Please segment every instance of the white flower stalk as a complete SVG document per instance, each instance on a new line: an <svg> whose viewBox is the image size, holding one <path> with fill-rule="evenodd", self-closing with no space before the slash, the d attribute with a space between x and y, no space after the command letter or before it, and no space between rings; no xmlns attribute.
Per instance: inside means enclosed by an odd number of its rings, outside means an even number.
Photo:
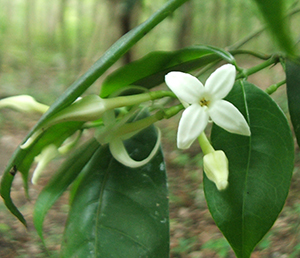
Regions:
<svg viewBox="0 0 300 258"><path fill-rule="evenodd" d="M43 104L36 101L32 96L26 95L17 95L19 96L14 96L5 98L0 100L0 108L10 108L18 111L31 113L32 112L44 113L48 110L49 106Z"/></svg>
<svg viewBox="0 0 300 258"><path fill-rule="evenodd" d="M177 138L177 145L179 149L188 149L194 141L203 131L207 125L210 117L215 124L230 132L243 135L250 136L250 129L244 117L234 105L227 101L223 100L233 87L236 74L236 70L234 66L230 64L226 64L214 71L207 80L204 87L202 83L195 77L189 74L180 72L170 72L165 77L165 81L168 86L183 103L187 103L189 104L184 111L179 123Z"/></svg>
<svg viewBox="0 0 300 258"><path fill-rule="evenodd" d="M229 173L228 166L228 160L224 152L220 150L219 150L211 152L205 155L204 154L203 161L204 170L205 172L207 177L216 184L217 189L220 191L226 189L228 185L228 177Z"/></svg>

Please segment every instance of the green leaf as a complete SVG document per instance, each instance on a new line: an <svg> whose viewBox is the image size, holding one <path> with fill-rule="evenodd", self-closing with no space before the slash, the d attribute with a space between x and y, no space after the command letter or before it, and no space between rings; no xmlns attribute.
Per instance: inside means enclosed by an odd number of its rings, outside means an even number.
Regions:
<svg viewBox="0 0 300 258"><path fill-rule="evenodd" d="M25 226L26 224L25 219L14 204L10 196L11 188L15 173L20 172L23 178L24 186L27 197L28 197L28 173L33 161L35 156L39 154L44 147L51 143L53 143L58 146L63 143L66 138L67 138L80 128L82 124L81 122L69 122L57 125L56 125L49 129L43 134L39 140L27 149L22 149L18 148L10 159L9 164L6 168L3 175L1 179L0 193L7 207Z"/></svg>
<svg viewBox="0 0 300 258"><path fill-rule="evenodd" d="M156 257L165 258L169 257L169 234L168 201L165 166L161 150L146 166L133 169L119 163L110 155L109 148L105 145L98 150L85 168L84 174L72 203L63 239L61 257ZM155 144L156 138L155 129L152 127L144 130L133 138L127 141L126 145L132 157L137 160L142 160L147 156Z"/></svg>
<svg viewBox="0 0 300 258"><path fill-rule="evenodd" d="M235 63L234 57L230 53L218 48L208 46L198 45L194 46L175 51L169 52L159 51L153 52L140 59L118 69L106 78L102 85L100 97L106 97L117 90L118 90L129 85L141 86L149 89L164 82L164 77L168 72L176 70L187 72L206 65L217 60L223 59L230 63Z"/></svg>
<svg viewBox="0 0 300 258"><path fill-rule="evenodd" d="M204 176L204 189L209 209L216 223L234 250L238 258L248 258L256 245L272 226L282 209L286 199L290 185L294 161L294 150L292 134L285 116L273 100L264 92L250 83L243 81L238 81L226 99L233 103L243 114L249 122L251 133L250 137L231 134L215 125L214 124L211 137L214 149L222 149L227 155L229 162L229 187L223 191L218 191L215 185Z"/></svg>
<svg viewBox="0 0 300 258"><path fill-rule="evenodd" d="M287 18L284 17L285 7L285 0L254 0L257 4L260 10L272 33L275 37L278 43L282 50L291 55L295 54L294 53L293 40L291 36L292 34L289 27L287 23Z"/></svg>
<svg viewBox="0 0 300 258"><path fill-rule="evenodd" d="M99 143L93 138L93 139L84 144L68 157L64 162L39 195L34 207L33 219L35 227L38 233L43 241L43 225L44 219L48 211L57 200L63 193L72 182L76 179L78 175L91 158L92 156L99 147Z"/></svg>
<svg viewBox="0 0 300 258"><path fill-rule="evenodd" d="M26 137L27 140L33 133L39 127L49 118L60 110L69 105L73 102L85 91L110 67L119 59L137 42L142 38L158 24L170 15L188 0L170 0L144 22L129 32L121 38L107 50L104 54L95 64L91 66L89 70L78 79L53 103L49 109L32 129ZM19 148L17 148L13 154L5 170L1 180L1 189L0 187L1 194L8 208L20 221L24 223L24 218L13 203L10 194L10 190L13 179L9 173L12 168L22 162L27 152Z"/></svg>
<svg viewBox="0 0 300 258"><path fill-rule="evenodd" d="M286 78L287 94L289 111L294 130L296 137L298 145L299 147L300 145L300 61L298 60L287 60L286 63Z"/></svg>

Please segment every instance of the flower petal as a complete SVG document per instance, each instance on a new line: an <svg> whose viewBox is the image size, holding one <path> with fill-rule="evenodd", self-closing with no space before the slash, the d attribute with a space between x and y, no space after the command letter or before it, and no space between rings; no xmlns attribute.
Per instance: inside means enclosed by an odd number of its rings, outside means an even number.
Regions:
<svg viewBox="0 0 300 258"><path fill-rule="evenodd" d="M214 123L226 130L232 133L240 134L241 135L250 136L251 134L249 126L243 115L240 112L234 105L227 101L223 100L219 100L212 103L208 110L208 112L210 116Z"/></svg>
<svg viewBox="0 0 300 258"><path fill-rule="evenodd" d="M182 149L186 149L189 148L194 141L201 133L205 128L208 122L208 114L204 108L197 104L193 104L186 109L185 109L180 120L178 128L177 139L177 144L178 148Z"/></svg>
<svg viewBox="0 0 300 258"><path fill-rule="evenodd" d="M229 93L232 88L234 84L236 73L235 65L227 64L222 66L212 73L205 83L205 89L213 98L214 99L223 99Z"/></svg>
<svg viewBox="0 0 300 258"><path fill-rule="evenodd" d="M113 140L109 143L109 148L112 155L117 161L124 165L128 167L135 168L140 167L146 164L154 157L158 150L160 146L161 138L161 133L159 129L157 128L158 135L157 136L157 140L155 145L148 157L143 160L139 161L133 160L129 155L124 145L123 141L119 138L117 138Z"/></svg>
<svg viewBox="0 0 300 258"><path fill-rule="evenodd" d="M190 104L194 103L198 103L200 98L203 94L204 88L201 82L195 77L189 74L181 72L169 72L165 77L165 81L167 85L175 94L178 98Z"/></svg>

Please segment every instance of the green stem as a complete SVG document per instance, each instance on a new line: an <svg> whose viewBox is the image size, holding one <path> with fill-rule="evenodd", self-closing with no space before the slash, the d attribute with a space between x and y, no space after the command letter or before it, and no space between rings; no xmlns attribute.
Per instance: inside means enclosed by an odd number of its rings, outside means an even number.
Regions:
<svg viewBox="0 0 300 258"><path fill-rule="evenodd" d="M170 0L143 23L138 26L132 30L122 37L108 49L98 61L84 74L77 80L58 98L30 132L27 137L28 138L44 120L51 116L58 111L69 105L73 102L87 89L110 67L119 59L136 43L142 38L157 25L174 12L178 8L189 0Z"/></svg>
<svg viewBox="0 0 300 258"><path fill-rule="evenodd" d="M169 91L153 91L155 92L150 92L139 94L126 96L122 96L113 98L104 99L106 108L108 109L112 109L126 106L130 106L153 100L154 100L166 97L171 97L176 98L176 96L173 92Z"/></svg>
<svg viewBox="0 0 300 258"><path fill-rule="evenodd" d="M243 69L238 75L236 79L245 78L253 74L258 72L258 71L262 70L267 67L269 67L269 66L277 63L279 59L279 56L277 55L273 55L271 58L264 62L256 66L252 67L248 69Z"/></svg>
<svg viewBox="0 0 300 258"><path fill-rule="evenodd" d="M198 138L198 141L202 150L204 155L209 154L207 153L211 153L215 151L205 134L203 131Z"/></svg>
<svg viewBox="0 0 300 258"><path fill-rule="evenodd" d="M143 23L121 38L112 46L104 54L92 67L69 87L54 103L27 135L25 140L27 140L44 121L60 110L69 105L87 89L110 67L120 58L137 42L142 38L157 25L171 14L188 0L169 0L166 4ZM26 222L24 218L12 201L10 195L10 191L13 180L9 172L14 166L15 168L16 160L20 165L26 157L27 153L19 148L18 147L11 157L5 170L2 176L0 189L1 195L4 199L6 205L13 214L26 226ZM28 187L25 183L26 190Z"/></svg>
<svg viewBox="0 0 300 258"><path fill-rule="evenodd" d="M234 50L239 48L246 44L246 43L250 41L254 38L260 35L266 28L266 26L262 27L258 29L241 40L228 47L229 52L230 50Z"/></svg>
<svg viewBox="0 0 300 258"><path fill-rule="evenodd" d="M120 138L123 136L130 137L131 135L136 133L144 129L158 121L163 119L167 119L175 115L179 112L185 108L181 105L177 105L169 108L168 109L159 111L153 115L147 117L134 122L124 124L118 127L116 131L108 136L105 140L106 141L105 143L110 141L114 138Z"/></svg>
<svg viewBox="0 0 300 258"><path fill-rule="evenodd" d="M164 115L163 116L164 119L168 119L174 116L179 112L184 109L184 106L181 104L179 104L179 105L171 107L163 111Z"/></svg>
<svg viewBox="0 0 300 258"><path fill-rule="evenodd" d="M241 47L253 39L257 37L263 32L267 29L267 26L263 26L247 36L241 40L228 47L228 51L237 49ZM300 12L300 8L298 8L293 10L286 15L286 19L288 17L290 17Z"/></svg>
<svg viewBox="0 0 300 258"><path fill-rule="evenodd" d="M257 52L246 50L233 50L229 52L233 55L237 55L244 54L251 55L258 58L263 60L267 60L273 56Z"/></svg>
<svg viewBox="0 0 300 258"><path fill-rule="evenodd" d="M211 63L207 65L197 73L196 72L195 77L199 78L197 77L199 77L206 72L217 65L220 61L221 60L218 60L214 61Z"/></svg>
<svg viewBox="0 0 300 258"><path fill-rule="evenodd" d="M266 93L270 95L274 93L278 88L286 83L286 80L282 80L284 81L279 82L268 87L265 91Z"/></svg>

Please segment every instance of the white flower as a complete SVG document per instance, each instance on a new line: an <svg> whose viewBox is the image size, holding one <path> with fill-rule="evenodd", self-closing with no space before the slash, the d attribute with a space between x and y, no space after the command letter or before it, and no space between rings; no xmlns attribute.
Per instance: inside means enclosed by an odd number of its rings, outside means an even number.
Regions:
<svg viewBox="0 0 300 258"><path fill-rule="evenodd" d="M220 150L218 150L204 155L203 160L204 171L205 171L207 177L216 184L216 186L219 191L222 190L226 189L228 185L228 177L229 173L228 168L228 160L224 152Z"/></svg>
<svg viewBox="0 0 300 258"><path fill-rule="evenodd" d="M179 149L188 149L197 137L198 137L208 124L209 118L216 124L229 132L243 135L250 136L250 129L245 119L238 109L231 104L230 102L223 100L232 88L235 80L236 70L234 66L230 64L226 64L214 71L207 80L204 87L202 83L195 77L189 74L180 72L170 72L165 77L166 84L176 95L181 101L189 104L184 111L179 123L177 138L177 145Z"/></svg>

